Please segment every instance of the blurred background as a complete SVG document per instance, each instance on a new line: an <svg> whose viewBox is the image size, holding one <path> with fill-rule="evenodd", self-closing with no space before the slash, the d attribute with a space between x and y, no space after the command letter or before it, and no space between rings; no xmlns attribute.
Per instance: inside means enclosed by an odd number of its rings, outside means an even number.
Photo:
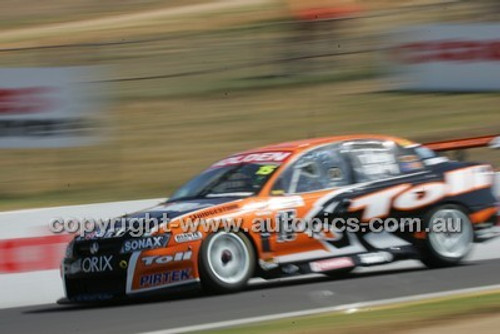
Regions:
<svg viewBox="0 0 500 334"><path fill-rule="evenodd" d="M439 87L426 86L426 78L418 77L410 86L400 73L411 75L443 70L429 60L398 63L393 51L403 48L425 58L438 54L444 73L458 73L455 67L462 65L495 75L500 82L500 30L491 28L500 20L500 2L494 0L454 1L432 0L151 0L43 0L3 0L0 6L0 136L0 210L144 198L167 197L175 188L216 160L235 152L271 143L304 138L355 133L378 133L401 136L422 142L497 133L500 128L499 89L488 83L485 89L467 86L469 76L455 77L446 82L446 74L440 76ZM399 31L429 31L436 25L453 25L453 29L444 33L452 42L464 34L467 44L458 46L412 45L414 40ZM486 149L471 153L470 159L484 160L498 165L500 159ZM472 40L476 36L487 41L479 45ZM441 30L436 28L433 38L439 40ZM492 34L484 35L480 29L486 29Z"/></svg>

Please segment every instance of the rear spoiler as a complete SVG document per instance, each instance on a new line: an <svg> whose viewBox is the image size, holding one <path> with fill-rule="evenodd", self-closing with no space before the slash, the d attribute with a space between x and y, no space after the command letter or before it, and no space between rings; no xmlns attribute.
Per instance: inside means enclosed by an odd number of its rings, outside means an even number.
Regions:
<svg viewBox="0 0 500 334"><path fill-rule="evenodd" d="M500 149L500 134L492 135L477 137L456 139L450 140L441 141L425 143L423 145L435 151L441 152L442 151L460 150L472 148L488 147L496 149Z"/></svg>

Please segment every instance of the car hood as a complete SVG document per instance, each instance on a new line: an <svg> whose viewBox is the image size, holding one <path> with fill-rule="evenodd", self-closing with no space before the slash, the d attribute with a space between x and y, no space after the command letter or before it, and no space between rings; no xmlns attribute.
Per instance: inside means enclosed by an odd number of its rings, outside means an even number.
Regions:
<svg viewBox="0 0 500 334"><path fill-rule="evenodd" d="M166 215L171 220L190 213L238 200L235 198L229 198L208 198L167 202L158 205L154 207L127 215L126 218L143 218L147 217L159 219Z"/></svg>
<svg viewBox="0 0 500 334"><path fill-rule="evenodd" d="M110 225L106 228L102 230L98 229L83 236L76 237L76 241L80 241L100 239L122 239L132 236L128 233L123 234L118 232L122 226L123 221L131 222L135 220L148 222L150 219L150 224L147 229L148 232L154 230L153 225L155 220L159 223L163 223L165 216L170 221L190 213L194 213L199 212L203 214L224 212L227 209L235 209L235 207L224 206L224 204L231 202L239 201L239 198L210 198L204 199L182 200L162 203L154 207L139 211L117 218L118 222L114 226Z"/></svg>

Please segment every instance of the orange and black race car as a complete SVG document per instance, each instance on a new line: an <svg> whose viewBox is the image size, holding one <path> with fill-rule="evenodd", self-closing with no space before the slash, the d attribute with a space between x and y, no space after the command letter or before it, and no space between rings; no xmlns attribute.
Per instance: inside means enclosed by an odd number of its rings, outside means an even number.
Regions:
<svg viewBox="0 0 500 334"><path fill-rule="evenodd" d="M252 277L272 278L310 273L341 274L360 266L370 266L408 259L418 259L431 268L458 264L470 251L473 244L497 236L497 201L493 192L494 173L490 165L454 161L439 155L429 148L400 138L374 135L360 135L312 139L267 146L233 155L217 162L179 189L165 202L153 208L122 217L118 225L76 237L69 245L62 266L62 273L67 299L76 302L101 300L126 296L139 296L200 285L210 292L229 292L242 289ZM132 222L147 231L138 235L132 232Z"/></svg>

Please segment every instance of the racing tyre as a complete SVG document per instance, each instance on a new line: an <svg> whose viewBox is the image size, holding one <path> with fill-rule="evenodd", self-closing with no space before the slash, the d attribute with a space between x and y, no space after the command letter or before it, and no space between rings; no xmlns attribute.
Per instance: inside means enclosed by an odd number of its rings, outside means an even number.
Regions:
<svg viewBox="0 0 500 334"><path fill-rule="evenodd" d="M472 224L464 209L456 205L443 205L429 212L425 218L426 226L428 229L427 237L423 242L421 249L422 255L421 261L429 268L436 268L452 266L460 263L470 252L473 244L474 234ZM447 232L440 232L445 228Z"/></svg>
<svg viewBox="0 0 500 334"><path fill-rule="evenodd" d="M204 241L200 249L199 268L202 287L206 292L213 293L224 293L237 291L245 287L249 279L253 276L255 269L255 253L252 245L249 239L243 233L232 233L220 232L211 235Z"/></svg>

